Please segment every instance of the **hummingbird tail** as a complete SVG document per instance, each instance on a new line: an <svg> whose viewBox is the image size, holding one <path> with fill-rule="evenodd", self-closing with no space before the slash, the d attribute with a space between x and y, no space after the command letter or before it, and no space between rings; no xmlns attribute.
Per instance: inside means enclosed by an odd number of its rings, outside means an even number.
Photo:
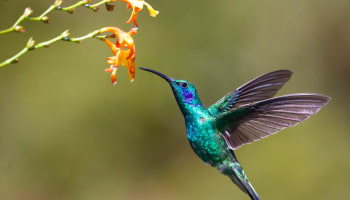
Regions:
<svg viewBox="0 0 350 200"><path fill-rule="evenodd" d="M226 173L228 172L224 173L229 176L229 177L239 188L250 196L252 200L261 200L259 196L249 181L246 175L245 174L243 169L240 164L236 161L237 162L232 163L230 169L231 167L231 173Z"/></svg>

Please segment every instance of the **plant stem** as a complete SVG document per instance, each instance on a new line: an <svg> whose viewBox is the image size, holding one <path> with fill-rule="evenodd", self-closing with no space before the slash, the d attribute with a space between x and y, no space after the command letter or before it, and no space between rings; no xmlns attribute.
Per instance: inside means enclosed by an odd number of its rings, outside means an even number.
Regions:
<svg viewBox="0 0 350 200"><path fill-rule="evenodd" d="M44 17L49 13L57 8L57 5L51 5L50 7L39 16L37 17L29 18L29 20L38 21L42 21L43 17Z"/></svg>
<svg viewBox="0 0 350 200"><path fill-rule="evenodd" d="M89 8L93 7L97 7L103 4L109 3L113 1L110 0L103 0L95 4L91 5L89 5Z"/></svg>
<svg viewBox="0 0 350 200"><path fill-rule="evenodd" d="M23 30L23 27L19 26L18 25L23 21L26 19L27 19L27 18L24 14L20 16L17 20L10 28L3 30L0 31L0 34L3 34L15 31L19 31L21 30L16 30L17 27Z"/></svg>
<svg viewBox="0 0 350 200"><path fill-rule="evenodd" d="M4 30L0 30L0 35L15 31L20 32L24 32L24 28L18 24L25 20L38 21L48 22L49 19L47 15L54 10L61 10L66 11L70 13L73 13L76 7L83 6L84 6L94 11L98 11L98 6L115 1L116 0L102 0L92 5L89 4L90 0L81 0L74 4L70 6L64 7L59 6L63 2L57 3L57 0L56 0L54 4L53 4L39 16L37 17L29 17L30 14L24 12L10 28Z"/></svg>
<svg viewBox="0 0 350 200"><path fill-rule="evenodd" d="M29 49L26 47L24 48L19 52L17 54L1 63L0 62L0 67L2 67L12 63L16 63L17 62L19 57L28 52Z"/></svg>
<svg viewBox="0 0 350 200"><path fill-rule="evenodd" d="M82 0L70 6L62 8L60 9L66 11L70 13L73 13L76 7L86 4L90 1L88 0Z"/></svg>
<svg viewBox="0 0 350 200"><path fill-rule="evenodd" d="M12 63L16 63L19 59L19 57L20 57L29 51L38 49L44 47L48 47L52 44L57 42L61 40L75 43L79 43L84 40L91 38L95 38L101 40L108 38L114 37L114 35L103 35L99 36L100 32L99 30L96 30L80 37L72 38L68 38L69 34L68 30L67 30L55 38L42 42L35 45L30 46L28 41L28 45L19 52L17 54L1 63L0 64L0 68ZM33 43L34 45L34 40Z"/></svg>
<svg viewBox="0 0 350 200"><path fill-rule="evenodd" d="M81 43L81 41L89 38L92 38L98 35L101 32L98 30L96 30L92 32L83 36L74 38L64 39L66 41L78 43Z"/></svg>
<svg viewBox="0 0 350 200"><path fill-rule="evenodd" d="M36 45L31 49L29 50L33 50L43 47L48 47L52 44L61 40L65 38L66 37L62 34L50 40L43 42L40 43Z"/></svg>

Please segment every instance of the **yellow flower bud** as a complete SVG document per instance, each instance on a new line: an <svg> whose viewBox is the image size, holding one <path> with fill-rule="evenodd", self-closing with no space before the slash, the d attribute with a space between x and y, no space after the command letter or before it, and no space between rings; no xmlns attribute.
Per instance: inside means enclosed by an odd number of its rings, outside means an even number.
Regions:
<svg viewBox="0 0 350 200"><path fill-rule="evenodd" d="M28 41L26 45L27 48L30 49L34 47L35 43L35 42L32 37L28 40Z"/></svg>

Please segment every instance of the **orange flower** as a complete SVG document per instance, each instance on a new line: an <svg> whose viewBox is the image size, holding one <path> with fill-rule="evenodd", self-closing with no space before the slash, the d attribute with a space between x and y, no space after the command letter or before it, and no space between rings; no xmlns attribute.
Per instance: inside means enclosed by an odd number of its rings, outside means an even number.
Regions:
<svg viewBox="0 0 350 200"><path fill-rule="evenodd" d="M152 17L156 17L159 13L159 11L153 9L152 6L143 0L120 0L122 1L126 3L127 3L127 8L131 8L132 9L132 13L130 17L126 23L128 24L129 23L133 21L134 25L137 27L138 27L137 18L137 13L142 10L145 4L149 12Z"/></svg>
<svg viewBox="0 0 350 200"><path fill-rule="evenodd" d="M120 64L128 68L129 80L133 82L135 75L135 62L136 54L134 42L132 35L136 33L136 28L131 28L129 32L125 32L117 27L105 27L100 29L100 33L107 32L111 32L118 38L115 44L108 40L104 39L105 43L109 46L112 51L114 56L107 58L107 63L111 65L109 69L105 69L105 71L111 73L112 84L117 84L116 77L116 72Z"/></svg>

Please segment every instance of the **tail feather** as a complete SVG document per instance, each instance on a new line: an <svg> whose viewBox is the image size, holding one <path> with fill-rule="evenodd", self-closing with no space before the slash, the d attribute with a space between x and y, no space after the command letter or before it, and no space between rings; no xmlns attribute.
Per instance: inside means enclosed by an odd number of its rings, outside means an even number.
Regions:
<svg viewBox="0 0 350 200"><path fill-rule="evenodd" d="M228 175L230 178L239 188L250 196L252 200L261 200L259 196L253 187L250 183L242 168L238 162L234 162L236 163L232 163L232 165L231 169L233 173L228 174Z"/></svg>

